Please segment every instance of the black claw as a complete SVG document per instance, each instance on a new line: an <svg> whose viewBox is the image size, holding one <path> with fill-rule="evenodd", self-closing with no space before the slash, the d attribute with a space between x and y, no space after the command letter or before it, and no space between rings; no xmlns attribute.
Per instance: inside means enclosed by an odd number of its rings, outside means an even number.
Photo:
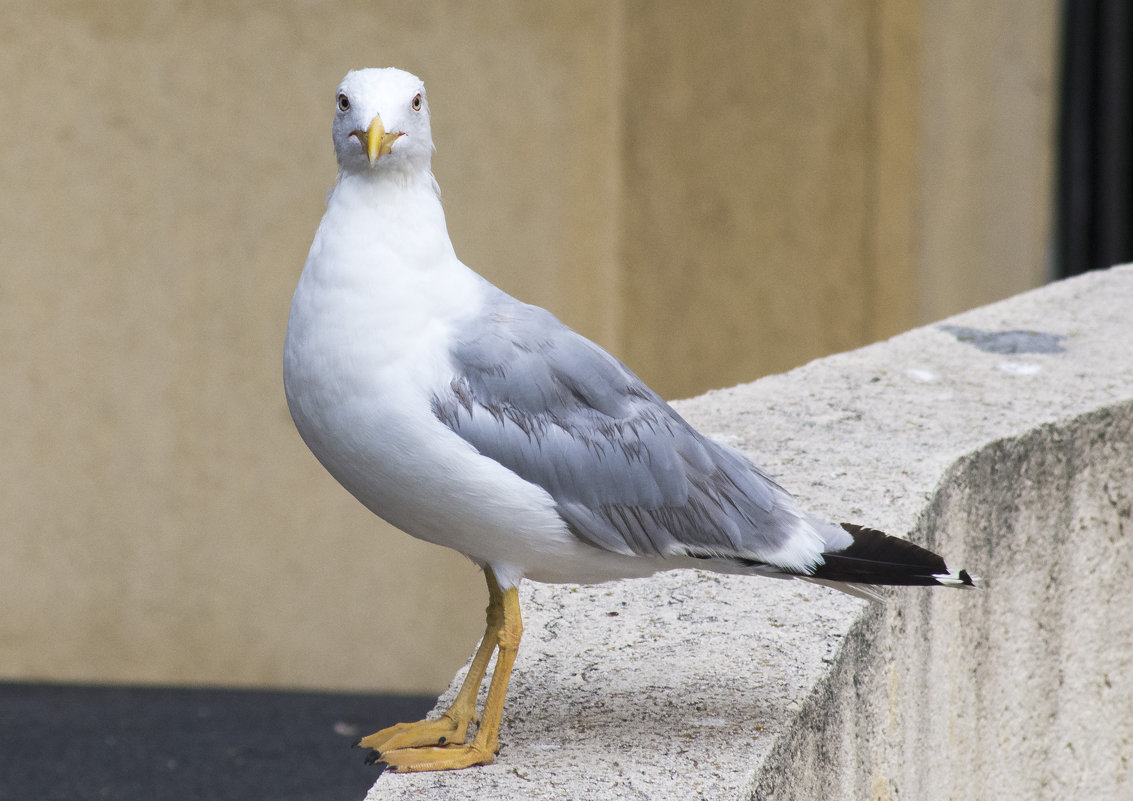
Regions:
<svg viewBox="0 0 1133 801"><path fill-rule="evenodd" d="M372 749L363 762L368 765L376 765L382 762L382 757L380 752Z"/></svg>
<svg viewBox="0 0 1133 801"><path fill-rule="evenodd" d="M361 744L362 740L362 738L357 739L359 740L354 741L351 747L354 748L359 748Z"/></svg>

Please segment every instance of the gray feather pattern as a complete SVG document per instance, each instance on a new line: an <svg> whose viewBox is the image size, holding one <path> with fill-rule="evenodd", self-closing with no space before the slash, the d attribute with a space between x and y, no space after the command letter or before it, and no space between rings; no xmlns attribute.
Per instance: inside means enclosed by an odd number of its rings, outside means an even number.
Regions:
<svg viewBox="0 0 1133 801"><path fill-rule="evenodd" d="M572 532L591 546L623 554L735 558L756 561L777 550L790 531L789 521L798 514L789 495L740 454L701 436L618 360L565 326L546 310L521 303L501 292L491 298L490 311L459 331L452 355L458 374L433 400L434 416L486 456L498 461L528 481L545 488Z"/></svg>

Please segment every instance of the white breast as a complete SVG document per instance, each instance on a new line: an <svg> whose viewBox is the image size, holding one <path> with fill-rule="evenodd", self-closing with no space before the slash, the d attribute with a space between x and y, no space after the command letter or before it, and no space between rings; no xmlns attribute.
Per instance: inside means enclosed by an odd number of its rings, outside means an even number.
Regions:
<svg viewBox="0 0 1133 801"><path fill-rule="evenodd" d="M566 530L549 495L468 445L433 416L431 399L456 376L450 357L452 323L473 311L488 284L453 257L412 262L383 241L343 235L343 226L353 221L339 219L331 205L315 240L292 303L284 357L284 384L291 414L304 441L331 474L372 511L412 536L459 550L479 562L508 567L521 574L544 561L573 560L571 556L584 547Z"/></svg>

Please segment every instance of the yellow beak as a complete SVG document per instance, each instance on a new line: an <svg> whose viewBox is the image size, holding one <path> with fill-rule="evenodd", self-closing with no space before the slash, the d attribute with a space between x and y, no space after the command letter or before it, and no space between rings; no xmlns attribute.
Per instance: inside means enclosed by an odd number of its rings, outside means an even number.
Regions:
<svg viewBox="0 0 1133 801"><path fill-rule="evenodd" d="M387 133L381 118L378 114L372 120L366 133L355 131L351 134L357 137L362 144L371 166L375 164L382 156L390 153L393 142L404 134L396 132Z"/></svg>

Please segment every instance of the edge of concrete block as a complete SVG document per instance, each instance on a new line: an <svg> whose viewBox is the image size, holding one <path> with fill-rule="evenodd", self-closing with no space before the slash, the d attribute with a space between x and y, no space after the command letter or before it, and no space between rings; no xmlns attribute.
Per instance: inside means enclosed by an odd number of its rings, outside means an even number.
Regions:
<svg viewBox="0 0 1133 801"><path fill-rule="evenodd" d="M1123 266L1070 279L778 375L674 404L700 430L740 448L816 512L905 535L944 554L953 568L966 567L987 579L984 591L891 590L886 605L869 604L810 584L682 571L596 586L523 584L525 638L515 667L496 764L463 772L381 776L368 801L408 798L699 798L716 799L1127 797L1132 780L1125 760L1133 734L1133 639L1130 535L1133 480L1133 266Z"/></svg>

